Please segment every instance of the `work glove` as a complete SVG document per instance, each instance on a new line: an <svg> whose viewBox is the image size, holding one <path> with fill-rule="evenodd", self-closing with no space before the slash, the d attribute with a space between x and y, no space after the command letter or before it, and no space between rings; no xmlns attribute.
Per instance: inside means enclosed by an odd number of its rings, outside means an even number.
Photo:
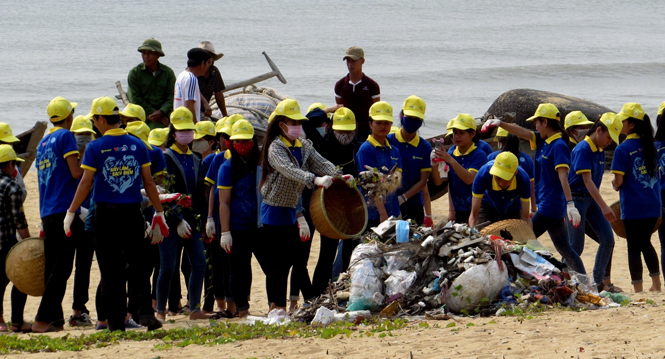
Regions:
<svg viewBox="0 0 665 359"><path fill-rule="evenodd" d="M178 235L182 238L188 239L191 238L191 228L189 224L183 219L184 220L181 220L177 226L177 231Z"/></svg>
<svg viewBox="0 0 665 359"><path fill-rule="evenodd" d="M159 198L161 203L170 203L177 200L180 196L180 193L173 193L169 194L159 194Z"/></svg>
<svg viewBox="0 0 665 359"><path fill-rule="evenodd" d="M403 194L398 197L398 201L400 206L405 202L407 201L407 199L405 195L406 194Z"/></svg>
<svg viewBox="0 0 665 359"><path fill-rule="evenodd" d="M314 180L314 184L321 187L328 188L332 185L333 179L331 176L325 175L327 176L317 177Z"/></svg>
<svg viewBox="0 0 665 359"><path fill-rule="evenodd" d="M150 229L151 244L157 244L162 242L164 237L169 236L169 229L166 224L164 216L164 212L155 212Z"/></svg>
<svg viewBox="0 0 665 359"><path fill-rule="evenodd" d="M353 183L354 179L355 178L351 175L343 175L342 177L347 184L351 185Z"/></svg>
<svg viewBox="0 0 665 359"><path fill-rule="evenodd" d="M494 128L500 126L502 122L500 119L488 119L483 125L480 132L484 133L492 131Z"/></svg>
<svg viewBox="0 0 665 359"><path fill-rule="evenodd" d="M428 228L432 228L433 226L433 221L431 216L425 215L423 223L423 227L424 226Z"/></svg>
<svg viewBox="0 0 665 359"><path fill-rule="evenodd" d="M81 214L80 212L79 218L85 223L87 219L88 211L89 210L83 207L80 207Z"/></svg>
<svg viewBox="0 0 665 359"><path fill-rule="evenodd" d="M71 226L74 220L76 213L67 211L63 222L64 226L64 232L68 238L69 237L70 237L72 233L71 232Z"/></svg>
<svg viewBox="0 0 665 359"><path fill-rule="evenodd" d="M306 241L310 240L310 230L306 220L304 216L299 216L297 219L298 229L299 227L300 238L302 242L306 242Z"/></svg>
<svg viewBox="0 0 665 359"><path fill-rule="evenodd" d="M215 224L214 219L213 217L209 217L207 218L206 227L206 234L211 240L215 238L216 232L216 228Z"/></svg>
<svg viewBox="0 0 665 359"><path fill-rule="evenodd" d="M144 238L149 238L150 232L150 225L146 220L144 228Z"/></svg>
<svg viewBox="0 0 665 359"><path fill-rule="evenodd" d="M220 245L226 252L227 254L231 254L233 240L230 231L225 231L227 232L222 232L221 236Z"/></svg>
<svg viewBox="0 0 665 359"><path fill-rule="evenodd" d="M573 225L576 229L580 224L581 220L581 216L575 205L573 201L571 201L567 203L567 216L569 220Z"/></svg>

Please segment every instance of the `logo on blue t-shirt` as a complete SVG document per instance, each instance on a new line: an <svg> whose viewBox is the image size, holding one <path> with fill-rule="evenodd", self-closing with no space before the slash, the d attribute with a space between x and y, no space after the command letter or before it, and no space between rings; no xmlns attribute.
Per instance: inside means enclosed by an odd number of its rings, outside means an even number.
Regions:
<svg viewBox="0 0 665 359"><path fill-rule="evenodd" d="M652 188L658 181L658 176L650 176L646 168L645 163L643 158L637 157L634 161L633 168L632 172L637 181L641 183L644 187L642 188Z"/></svg>
<svg viewBox="0 0 665 359"><path fill-rule="evenodd" d="M37 158L38 162L37 167L38 165L39 185L47 184L57 166L57 155L53 152L51 148L48 148Z"/></svg>
<svg viewBox="0 0 665 359"><path fill-rule="evenodd" d="M140 173L140 164L133 155L124 155L120 160L110 155L104 162L102 172L105 180L113 190L115 192L124 193L126 189L130 188ZM122 147L127 147L126 145Z"/></svg>

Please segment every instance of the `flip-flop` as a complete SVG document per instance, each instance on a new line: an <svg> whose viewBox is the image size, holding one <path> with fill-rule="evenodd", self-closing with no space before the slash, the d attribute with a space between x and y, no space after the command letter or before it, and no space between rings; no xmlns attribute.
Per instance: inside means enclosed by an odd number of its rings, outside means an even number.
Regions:
<svg viewBox="0 0 665 359"><path fill-rule="evenodd" d="M222 318L227 318L229 319L234 318L235 315L231 313L228 309L225 309L219 312L215 312L217 313L215 314L220 316L220 320Z"/></svg>
<svg viewBox="0 0 665 359"><path fill-rule="evenodd" d="M10 331L16 333L28 333L32 332L32 324L30 323L22 322L24 323L16 324L12 323L11 328L10 326ZM54 327L53 326L54 330L47 330L47 332L54 331L58 330L56 329L58 328ZM29 326L28 327L24 329L23 326L27 324Z"/></svg>

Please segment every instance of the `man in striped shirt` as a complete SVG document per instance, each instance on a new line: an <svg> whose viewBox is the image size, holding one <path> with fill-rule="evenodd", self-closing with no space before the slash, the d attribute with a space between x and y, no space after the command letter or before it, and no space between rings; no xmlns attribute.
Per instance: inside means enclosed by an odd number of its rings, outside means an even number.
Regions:
<svg viewBox="0 0 665 359"><path fill-rule="evenodd" d="M175 83L174 94L174 109L183 106L189 109L194 115L194 124L200 120L201 96L197 77L205 75L213 62L210 53L203 49L199 48L191 48L187 54L188 60L186 69L178 75Z"/></svg>

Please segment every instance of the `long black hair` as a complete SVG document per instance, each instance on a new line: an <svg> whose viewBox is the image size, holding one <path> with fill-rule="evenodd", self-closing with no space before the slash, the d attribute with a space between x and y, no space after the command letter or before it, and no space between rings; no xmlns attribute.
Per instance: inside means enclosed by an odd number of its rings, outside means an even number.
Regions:
<svg viewBox="0 0 665 359"><path fill-rule="evenodd" d="M541 121L547 120L548 124L547 125L555 132L560 132L565 143L568 144L569 142L569 136L567 132L562 128L559 120L540 117L535 119L535 121Z"/></svg>
<svg viewBox="0 0 665 359"><path fill-rule="evenodd" d="M642 120L630 117L625 120L635 125L632 133L639 135L646 169L651 177L657 175L657 152L655 148L654 141L653 127L652 126L649 117L645 114Z"/></svg>
<svg viewBox="0 0 665 359"><path fill-rule="evenodd" d="M605 124L599 119L589 128L586 134L586 136L592 137L590 136L595 132L597 128L601 128L602 132L608 132L609 130Z"/></svg>
<svg viewBox="0 0 665 359"><path fill-rule="evenodd" d="M227 150L231 151L231 159L230 157L232 172L232 182L234 187L238 180L243 178L258 166L260 154L258 142L255 135L252 139L254 145L250 153L247 161L240 156L233 146Z"/></svg>
<svg viewBox="0 0 665 359"><path fill-rule="evenodd" d="M656 133L654 139L656 141L665 141L665 124L662 123L663 114L659 114L661 115L657 115L656 124L657 124L657 128Z"/></svg>
<svg viewBox="0 0 665 359"><path fill-rule="evenodd" d="M262 187L268 175L274 171L274 168L269 164L268 157L268 153L270 146L277 136L282 135L282 130L279 125L279 124L288 120L288 117L281 115L279 115L274 117L267 127L266 132L259 160L261 162L262 170L262 174L260 184Z"/></svg>
<svg viewBox="0 0 665 359"><path fill-rule="evenodd" d="M505 141L504 141L502 147L501 145L500 151L503 152L507 151L512 153L517 157L519 158L520 150L520 141L519 137L513 134L509 133L506 137Z"/></svg>

